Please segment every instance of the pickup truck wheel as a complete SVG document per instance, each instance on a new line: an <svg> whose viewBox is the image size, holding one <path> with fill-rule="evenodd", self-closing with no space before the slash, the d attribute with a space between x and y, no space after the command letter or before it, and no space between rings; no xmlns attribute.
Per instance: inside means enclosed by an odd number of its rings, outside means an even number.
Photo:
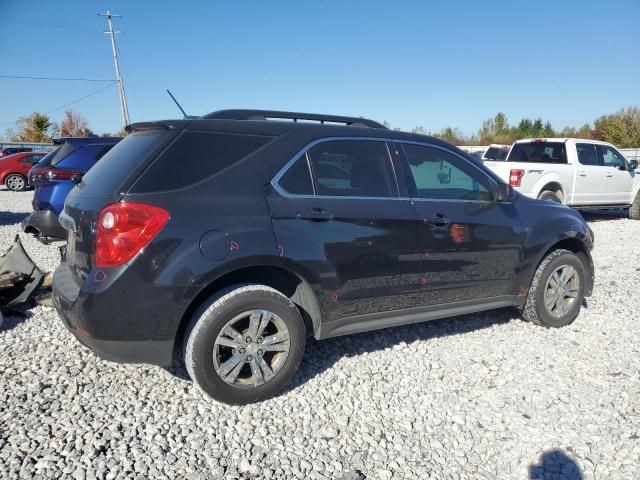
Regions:
<svg viewBox="0 0 640 480"><path fill-rule="evenodd" d="M639 191L636 195L634 200L629 210L629 214L630 218L636 220L640 220L640 193Z"/></svg>
<svg viewBox="0 0 640 480"><path fill-rule="evenodd" d="M5 185L9 190L16 191L22 191L26 189L27 185L27 181L25 177L20 174L15 173L7 176L5 180Z"/></svg>
<svg viewBox="0 0 640 480"><path fill-rule="evenodd" d="M185 336L186 343L184 347L185 364L192 379L209 396L224 403L240 405L261 401L277 394L290 382L302 359L306 338L304 322L296 306L285 296L276 290L265 285L243 285L229 288L209 298L194 314Z"/></svg>
<svg viewBox="0 0 640 480"><path fill-rule="evenodd" d="M583 301L585 284L585 271L584 266L580 258L569 250L559 249L552 252L545 257L538 267L531 284L525 304L521 311L525 319L541 326L557 328L568 325L576 319Z"/></svg>
<svg viewBox="0 0 640 480"><path fill-rule="evenodd" d="M563 203L562 199L558 193L553 191L547 190L544 191L539 194L538 199L545 200L553 201L559 203Z"/></svg>

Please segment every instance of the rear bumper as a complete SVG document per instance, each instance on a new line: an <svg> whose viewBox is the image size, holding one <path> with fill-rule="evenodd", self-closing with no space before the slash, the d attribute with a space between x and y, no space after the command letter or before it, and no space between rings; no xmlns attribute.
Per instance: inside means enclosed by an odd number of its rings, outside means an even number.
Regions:
<svg viewBox="0 0 640 480"><path fill-rule="evenodd" d="M113 285L105 291L99 291L101 286L89 280L81 284L66 262L63 262L54 274L53 285L53 303L66 328L75 336L78 341L103 359L120 363L145 363L162 366L168 366L172 364L176 325L176 320L170 317L174 310L170 304L171 296L164 291L147 303L120 293ZM164 298L162 304L157 300Z"/></svg>
<svg viewBox="0 0 640 480"><path fill-rule="evenodd" d="M28 233L35 233L39 236L43 237L47 237L55 239L66 239L68 233L60 224L58 216L53 210L36 210L23 220L21 224L22 230Z"/></svg>

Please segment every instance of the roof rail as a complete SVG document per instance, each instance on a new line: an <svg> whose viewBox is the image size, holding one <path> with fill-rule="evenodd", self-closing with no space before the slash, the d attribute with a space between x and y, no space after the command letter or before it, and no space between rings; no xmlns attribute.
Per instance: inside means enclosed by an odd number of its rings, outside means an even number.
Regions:
<svg viewBox="0 0 640 480"><path fill-rule="evenodd" d="M204 115L199 118L206 119L252 120L289 120L294 122L303 121L314 121L323 124L328 123L362 127L386 129L385 126L375 121L364 118L329 115L316 114L293 112L266 110L233 109L221 110Z"/></svg>

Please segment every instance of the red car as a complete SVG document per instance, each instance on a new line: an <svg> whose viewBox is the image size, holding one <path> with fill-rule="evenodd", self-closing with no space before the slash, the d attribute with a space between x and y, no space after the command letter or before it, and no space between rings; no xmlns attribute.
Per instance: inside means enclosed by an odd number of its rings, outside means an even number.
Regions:
<svg viewBox="0 0 640 480"><path fill-rule="evenodd" d="M46 154L46 152L23 152L0 158L0 182L5 184L8 189L14 191L21 191L26 189L28 185L27 178L28 173L34 164L38 163Z"/></svg>

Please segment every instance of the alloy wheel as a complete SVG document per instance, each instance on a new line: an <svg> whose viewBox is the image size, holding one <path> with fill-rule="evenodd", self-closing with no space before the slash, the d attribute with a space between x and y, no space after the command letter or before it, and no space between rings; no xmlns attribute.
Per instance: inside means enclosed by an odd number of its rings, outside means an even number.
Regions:
<svg viewBox="0 0 640 480"><path fill-rule="evenodd" d="M579 295L580 281L578 274L575 268L569 265L562 265L555 269L548 279L544 291L544 304L546 309L553 317L558 318L567 314L571 309L575 303Z"/></svg>
<svg viewBox="0 0 640 480"><path fill-rule="evenodd" d="M253 388L264 384L273 378L283 367L289 354L290 346L289 332L284 321L277 315L271 311L257 309L243 312L231 319L221 330L214 343L213 360L215 370L219 377L228 384L238 388Z"/></svg>

